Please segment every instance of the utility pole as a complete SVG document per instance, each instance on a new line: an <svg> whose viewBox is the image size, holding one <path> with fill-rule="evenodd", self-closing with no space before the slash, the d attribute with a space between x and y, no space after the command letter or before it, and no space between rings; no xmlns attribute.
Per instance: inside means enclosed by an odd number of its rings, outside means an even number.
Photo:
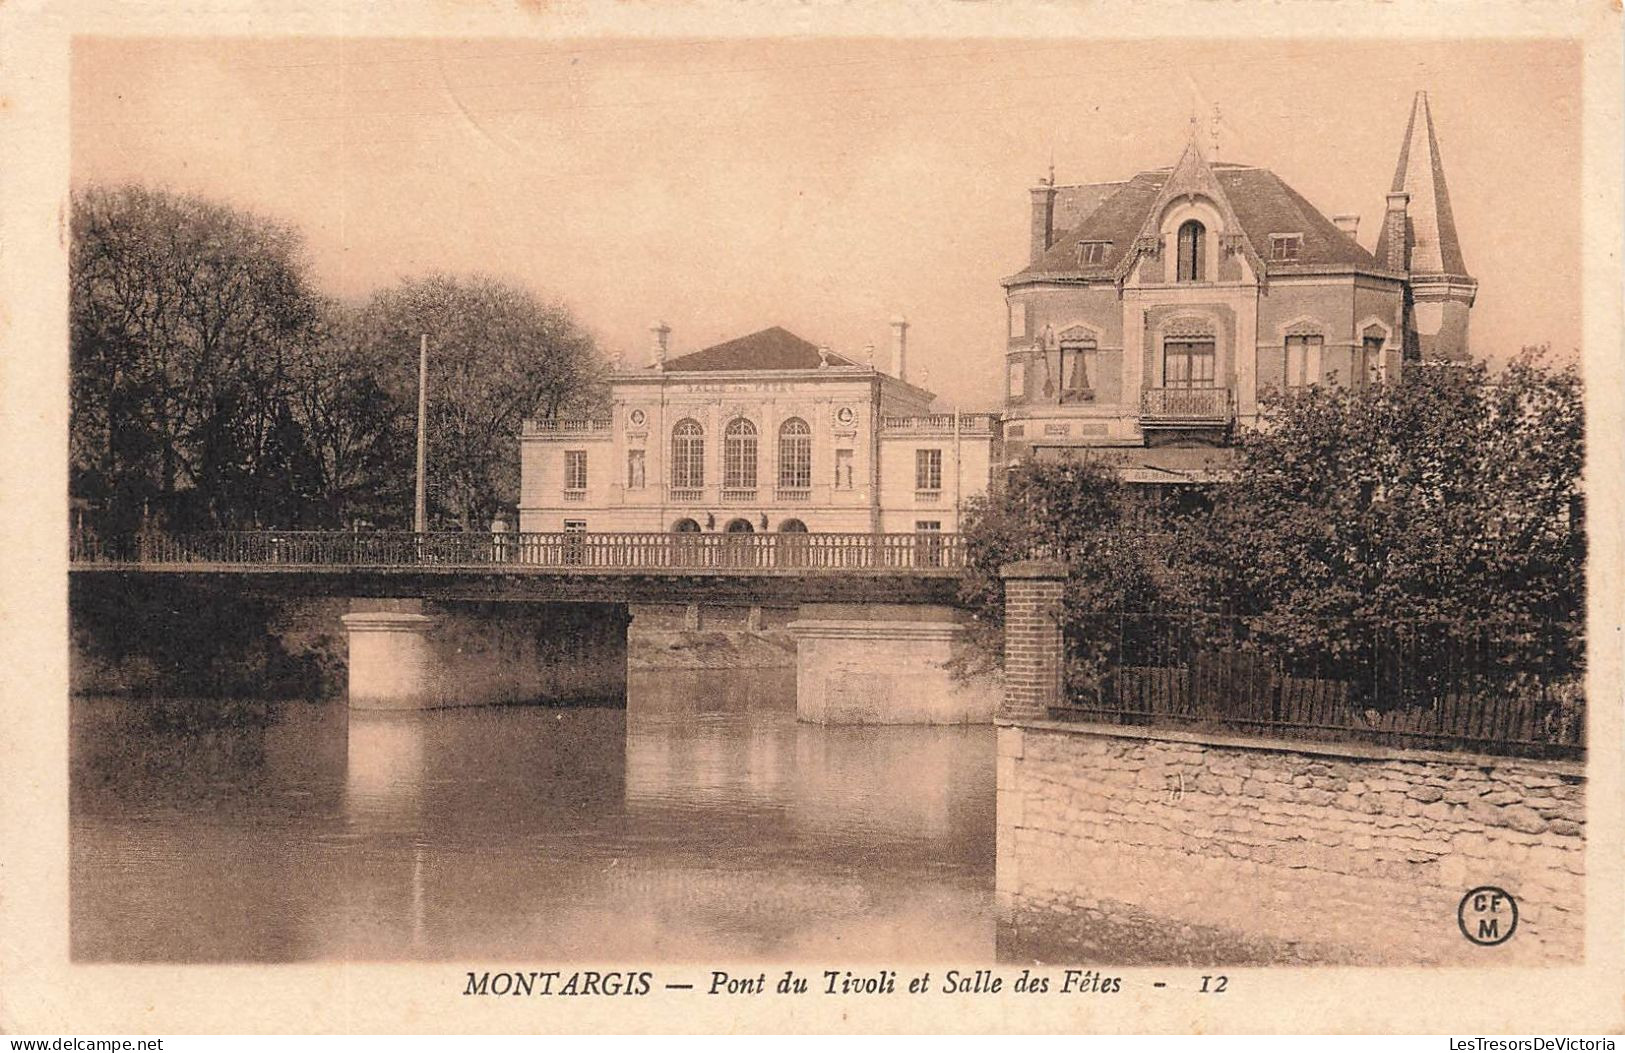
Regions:
<svg viewBox="0 0 1625 1053"><path fill-rule="evenodd" d="M420 350L417 419L416 476L414 515L414 531L421 534L427 532L426 497L426 419L428 363L428 336L424 333L421 337Z"/></svg>

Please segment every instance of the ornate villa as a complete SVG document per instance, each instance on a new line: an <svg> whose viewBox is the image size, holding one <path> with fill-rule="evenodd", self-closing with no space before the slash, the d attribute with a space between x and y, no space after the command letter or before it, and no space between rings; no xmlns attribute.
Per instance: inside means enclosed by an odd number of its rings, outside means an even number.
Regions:
<svg viewBox="0 0 1625 1053"><path fill-rule="evenodd" d="M1404 360L1466 360L1468 316L1477 288L1462 258L1426 93L1416 94L1374 253L1357 243L1357 215L1326 216L1267 168L1208 160L1195 136L1175 165L1106 184L1056 185L1052 176L1031 190L1031 254L1024 269L1005 279L1009 339L1004 364L1006 454L1011 460L1089 455L1115 463L1128 481L1156 483L1223 477L1223 449L1236 429L1256 422L1264 394L1319 384L1359 384L1397 376Z"/></svg>

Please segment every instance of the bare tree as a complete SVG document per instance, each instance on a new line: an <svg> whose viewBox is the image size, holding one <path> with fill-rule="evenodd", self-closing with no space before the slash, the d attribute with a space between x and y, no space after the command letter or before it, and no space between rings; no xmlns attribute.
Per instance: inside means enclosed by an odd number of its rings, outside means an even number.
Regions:
<svg viewBox="0 0 1625 1053"><path fill-rule="evenodd" d="M72 370L71 447L74 491L106 501L116 518L127 522L151 501L183 523L235 524L289 516L306 484L302 433L288 401L290 367L314 337L320 306L305 277L299 235L289 226L199 198L140 186L92 187L74 193L71 254Z"/></svg>

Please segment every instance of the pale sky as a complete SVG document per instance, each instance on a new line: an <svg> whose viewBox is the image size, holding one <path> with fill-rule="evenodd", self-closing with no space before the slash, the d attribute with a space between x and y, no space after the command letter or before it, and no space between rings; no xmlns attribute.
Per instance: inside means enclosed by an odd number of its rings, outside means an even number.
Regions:
<svg viewBox="0 0 1625 1053"><path fill-rule="evenodd" d="M1001 280L1026 264L1031 186L1051 162L1061 183L1115 180L1178 160L1193 109L1221 109L1220 159L1270 167L1325 213L1359 212L1361 244L1373 246L1414 91L1428 90L1466 263L1481 285L1471 324L1474 353L1498 362L1525 344L1549 342L1566 356L1580 344L1579 50L1564 42L1233 41L737 40L441 41L85 39L74 48L72 162L75 181L143 181L220 198L293 223L305 234L313 275L323 291L351 298L426 270L491 273L566 303L609 352L646 362L651 321L668 321L676 354L777 324L850 355L886 342L894 313L911 320L911 375L961 409L998 406L1004 319Z"/></svg>

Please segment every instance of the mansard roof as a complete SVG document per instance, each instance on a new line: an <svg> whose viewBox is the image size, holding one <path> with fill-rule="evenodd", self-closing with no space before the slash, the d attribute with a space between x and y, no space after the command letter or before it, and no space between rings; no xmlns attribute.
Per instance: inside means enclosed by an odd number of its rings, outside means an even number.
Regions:
<svg viewBox="0 0 1625 1053"><path fill-rule="evenodd" d="M1268 275L1288 275L1334 268L1385 273L1373 256L1273 172L1244 164L1205 162L1221 195ZM1111 280L1117 276L1126 256L1133 251L1135 240L1154 220L1177 169L1165 168L1141 172L1125 183L1099 185L1119 187L1073 229L1059 234L1054 244L1041 258L1005 282L1012 284L1027 280L1046 278ZM1269 261L1270 234L1301 233L1303 237L1298 259L1290 262ZM1078 246L1086 242L1109 242L1112 247L1097 264L1083 264ZM1182 158L1181 167L1189 167L1189 157Z"/></svg>
<svg viewBox="0 0 1625 1053"><path fill-rule="evenodd" d="M818 346L778 326L756 332L666 361L664 372L693 372L700 371L817 369L822 364ZM857 364L831 351L828 355L828 365L850 367Z"/></svg>
<svg viewBox="0 0 1625 1053"><path fill-rule="evenodd" d="M1419 91L1415 95L1391 190L1409 192L1408 212L1411 272L1418 274L1468 275L1455 225L1426 91ZM1376 251L1377 258L1385 258L1388 247L1388 227L1383 224Z"/></svg>

